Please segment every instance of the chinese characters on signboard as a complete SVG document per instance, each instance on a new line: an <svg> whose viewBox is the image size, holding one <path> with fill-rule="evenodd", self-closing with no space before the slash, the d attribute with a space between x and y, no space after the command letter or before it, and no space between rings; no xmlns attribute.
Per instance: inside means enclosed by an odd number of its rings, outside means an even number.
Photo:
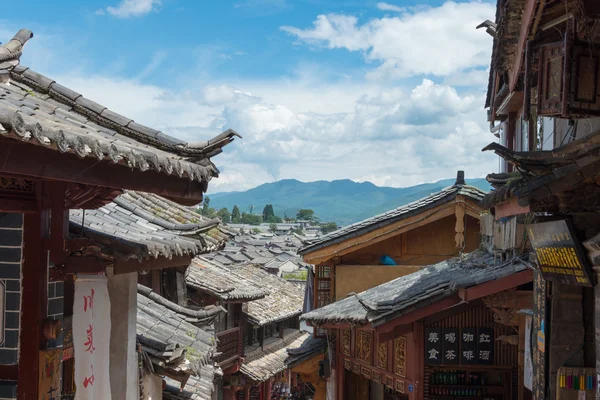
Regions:
<svg viewBox="0 0 600 400"><path fill-rule="evenodd" d="M592 274L584 252L579 242L576 238L570 222L566 220L555 221L533 224L527 226L528 234L533 247L536 253L537 259L544 279L554 281L561 283L585 286L591 286L592 282L591 278Z"/></svg>
<svg viewBox="0 0 600 400"><path fill-rule="evenodd" d="M459 342L460 344L459 335L459 330L455 328L444 328L442 334L442 358L444 364L459 364Z"/></svg>
<svg viewBox="0 0 600 400"><path fill-rule="evenodd" d="M425 362L430 365L435 364L452 365L463 364L478 364L489 365L493 364L494 354L494 347L493 330L488 328L463 328L459 330L458 328L429 328L425 330Z"/></svg>
<svg viewBox="0 0 600 400"><path fill-rule="evenodd" d="M428 364L442 364L442 350L441 329L437 328L429 328L425 330L425 359Z"/></svg>
<svg viewBox="0 0 600 400"><path fill-rule="evenodd" d="M94 275L84 276L79 275L75 281L75 294L72 325L73 342L75 365L76 400L90 400L111 399L109 376L109 350L111 322L110 317L110 306L107 285L107 280L105 276Z"/></svg>

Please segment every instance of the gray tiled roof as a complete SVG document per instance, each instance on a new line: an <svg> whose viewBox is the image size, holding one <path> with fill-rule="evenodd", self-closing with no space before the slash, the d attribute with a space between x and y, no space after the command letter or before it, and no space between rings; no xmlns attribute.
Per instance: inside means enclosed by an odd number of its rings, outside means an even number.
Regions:
<svg viewBox="0 0 600 400"><path fill-rule="evenodd" d="M142 125L109 109L58 83L18 63L25 44L33 35L29 30L20 30L13 39L0 46L0 82L11 82L0 87L0 136L6 136L13 139L27 141L33 145L43 146L65 153L72 153L82 157L91 157L145 171L149 169L177 177L202 182L206 186L212 177L218 176L218 171L209 158L221 152L221 148L231 142L238 134L231 130L221 133L211 140L189 143L174 138L154 129Z"/></svg>
<svg viewBox="0 0 600 400"><path fill-rule="evenodd" d="M300 318L316 325L327 323L351 323L361 325L369 322L375 326L401 315L411 312L456 293L460 289L467 288L498 279L504 278L525 270L527 266L518 258L500 265L494 265L494 257L483 251L478 250L464 256L450 259L443 262L426 267L418 271L369 289L357 295L351 294L346 298L304 314Z"/></svg>
<svg viewBox="0 0 600 400"><path fill-rule="evenodd" d="M91 239L102 246L102 254L120 259L136 258L140 260L160 256L170 258L177 255L197 255L217 250L223 247L229 235L222 231L219 219L207 219L185 207L153 194L128 191L112 202L96 210L70 210L70 231L79 237L81 233L81 224L85 226L83 236Z"/></svg>
<svg viewBox="0 0 600 400"><path fill-rule="evenodd" d="M288 356L285 361L288 368L292 368L317 354L325 352L326 347L326 343L325 339L321 338L316 338L312 335L309 335L298 347L288 346L287 350Z"/></svg>
<svg viewBox="0 0 600 400"><path fill-rule="evenodd" d="M251 265L236 265L228 267L234 272L253 282L266 290L269 294L263 298L248 302L246 312L251 323L257 325L263 325L275 322L301 314L304 295L303 291L293 284L266 271L258 267Z"/></svg>
<svg viewBox="0 0 600 400"><path fill-rule="evenodd" d="M342 242L350 238L360 236L390 224L421 213L437 206L453 200L459 195L467 197L477 202L481 201L486 193L478 188L467 185L454 185L423 198L400 207L350 225L320 237L299 250L299 254L306 254L325 247Z"/></svg>
<svg viewBox="0 0 600 400"><path fill-rule="evenodd" d="M254 300L263 298L269 293L265 289L215 261L200 257L194 259L187 272L186 279L187 285L224 301L233 300Z"/></svg>
<svg viewBox="0 0 600 400"><path fill-rule="evenodd" d="M138 341L155 366L159 368L168 369L178 373L193 375L201 375L201 366L213 366L213 355L216 351L216 341L212 324L215 317L226 310L221 307L208 307L202 310L195 311L181 307L163 298L145 287L138 285L137 302L137 318L136 330Z"/></svg>
<svg viewBox="0 0 600 400"><path fill-rule="evenodd" d="M194 400L211 400L214 389L214 366L205 366L201 367L200 376L190 376L186 383L186 384L182 391L178 382L165 376L166 387L163 391L163 400L185 400L189 399Z"/></svg>
<svg viewBox="0 0 600 400"><path fill-rule="evenodd" d="M301 347L303 343L311 337L311 334L297 330L282 339L278 339L274 343L267 345L262 349L260 347L256 349L246 353L245 360L240 368L240 372L256 382L261 382L266 380L287 368L288 348L297 348ZM314 351L313 348L308 351Z"/></svg>

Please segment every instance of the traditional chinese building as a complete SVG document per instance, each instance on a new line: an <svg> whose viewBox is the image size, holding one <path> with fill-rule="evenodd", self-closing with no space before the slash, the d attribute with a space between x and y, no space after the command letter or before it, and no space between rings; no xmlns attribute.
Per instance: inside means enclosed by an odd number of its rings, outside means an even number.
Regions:
<svg viewBox="0 0 600 400"><path fill-rule="evenodd" d="M243 330L244 358L238 373L231 375L229 381L223 381L225 398L254 399L266 400L291 389L297 380L289 368L287 362L290 356L286 350L303 347L302 354L314 355L323 351L323 346L313 346L306 343L314 340L310 334L299 330L299 317L301 313L304 293L297 286L258 267L251 265L236 265L229 267L231 271L265 289L268 293L264 298L251 301L244 305L243 312L246 323Z"/></svg>
<svg viewBox="0 0 600 400"><path fill-rule="evenodd" d="M188 286L188 307L193 308L204 307L208 305L218 305L224 307L228 313L219 317L216 321L215 331L218 342L217 347L219 355L215 358L223 371L223 375L218 384L217 390L222 392L223 381L230 381L231 375L238 372L245 359L245 345L244 338L247 327L247 318L243 311L249 302L264 298L269 293L267 289L240 275L215 261L211 261L205 258L198 257L193 262L186 276L186 282Z"/></svg>
<svg viewBox="0 0 600 400"><path fill-rule="evenodd" d="M517 397L519 380L518 375L519 335L514 333L520 322L516 313L520 307L531 306L531 290L532 272L519 257L496 264L494 256L486 251L478 250L469 254L423 268L418 271L345 298L303 315L301 319L318 328L330 330L332 336L338 338L335 343L335 356L331 361L336 370L336 399L367 399L378 400L394 396L413 400L463 398L513 399Z"/></svg>
<svg viewBox="0 0 600 400"><path fill-rule="evenodd" d="M95 102L47 77L18 64L26 43L33 35L29 30L22 30L0 47L0 207L0 288L5 318L0 327L0 379L3 398L36 399L60 394L60 329L55 317L71 313L75 359L91 361L89 368L75 366L75 383L78 389L93 391L100 397L131 398L132 383L137 374L134 333L137 272L153 269L151 258L141 262L117 251L107 259L94 254L89 238L68 235L68 209L93 210L108 204L126 189L161 195L180 204L192 205L200 202L210 180L219 174L210 159L236 136L235 132L227 131L208 141L188 143L142 125ZM161 266L177 266L183 259L176 257L173 264L166 263ZM113 363L122 369L122 374L113 373ZM134 307L112 307L117 302ZM83 331L78 329L85 320L88 324ZM134 228L128 237L136 236ZM121 346L121 352L115 352L115 347ZM76 284L65 285L65 280ZM49 374L40 374L42 368Z"/></svg>
<svg viewBox="0 0 600 400"><path fill-rule="evenodd" d="M491 130L500 140L484 148L495 152L502 158L500 174L492 174L487 178L497 187L485 201L497 219L514 219L525 225L526 243L536 250L536 264L531 349L533 377L528 386L534 399L596 395L587 383L581 387L561 383L566 376L577 375L592 379L592 388L597 388L595 374L600 371L598 325L590 315L598 315L596 280L593 266L598 264L596 243L600 225L598 215L598 160L596 149L600 136L599 67L598 60L600 45L599 5L597 1L580 0L569 2L529 0L498 1L495 21L482 24L494 38L489 84L486 104Z"/></svg>
<svg viewBox="0 0 600 400"><path fill-rule="evenodd" d="M459 171L456 183L452 186L401 207L351 225L321 237L299 250L306 263L315 264L314 307L318 308L337 300L343 299L351 292L357 293L399 277L418 271L424 266L458 255L462 251L468 252L477 248L480 240L479 217L483 209L479 202L486 193L479 189L465 184L463 171Z"/></svg>
<svg viewBox="0 0 600 400"><path fill-rule="evenodd" d="M214 357L217 351L214 336L214 319L226 312L222 307L216 306L208 307L201 310L192 310L178 305L167 300L146 287L138 284L137 305L137 324L136 328L141 371L140 399L197 399L208 400L212 398L214 391L214 374L219 365L215 365Z"/></svg>

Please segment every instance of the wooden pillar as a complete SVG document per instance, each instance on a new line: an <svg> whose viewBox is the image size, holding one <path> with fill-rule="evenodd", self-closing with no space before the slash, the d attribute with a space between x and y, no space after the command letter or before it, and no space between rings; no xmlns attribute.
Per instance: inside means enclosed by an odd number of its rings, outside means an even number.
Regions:
<svg viewBox="0 0 600 400"><path fill-rule="evenodd" d="M37 378L39 374L39 350L45 347L45 341L42 332L42 326L47 310L47 278L48 272L47 253L44 249L44 240L47 230L47 213L24 214L23 262L22 260L22 290L20 344L18 383L17 389L19 400L38 400Z"/></svg>
<svg viewBox="0 0 600 400"><path fill-rule="evenodd" d="M270 400L271 398L271 378L268 379L268 380L264 382L265 387L264 394L265 394L264 399L266 400Z"/></svg>
<svg viewBox="0 0 600 400"><path fill-rule="evenodd" d="M516 124L517 116L515 112L511 112L508 116L507 136L507 148L511 150L515 150ZM513 172L513 165L506 161L502 161L507 164L507 172Z"/></svg>
<svg viewBox="0 0 600 400"><path fill-rule="evenodd" d="M335 390L335 398L338 400L344 400L345 377L345 369L343 366L343 358L339 355L337 362L335 373L336 374L335 379L336 379Z"/></svg>
<svg viewBox="0 0 600 400"><path fill-rule="evenodd" d="M245 387L244 390L244 400L249 400L250 396L250 387Z"/></svg>

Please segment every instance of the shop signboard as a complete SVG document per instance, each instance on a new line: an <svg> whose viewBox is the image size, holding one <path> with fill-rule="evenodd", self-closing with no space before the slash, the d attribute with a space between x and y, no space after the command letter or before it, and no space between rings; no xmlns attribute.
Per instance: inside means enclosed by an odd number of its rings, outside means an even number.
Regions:
<svg viewBox="0 0 600 400"><path fill-rule="evenodd" d="M494 361L494 334L492 329L483 327L479 328L466 327L461 329L455 328L429 328L425 329L425 363L429 365L493 365Z"/></svg>
<svg viewBox="0 0 600 400"><path fill-rule="evenodd" d="M427 364L442 364L442 351L441 328L429 328L425 330L425 359Z"/></svg>
<svg viewBox="0 0 600 400"><path fill-rule="evenodd" d="M593 280L592 272L581 243L577 239L570 221L566 220L552 221L527 225L527 231L532 245L535 251L540 268L544 279L560 283L584 286L592 286Z"/></svg>
<svg viewBox="0 0 600 400"><path fill-rule="evenodd" d="M494 349L493 334L493 330L489 328L478 328L477 333L477 352L478 364L485 365L491 365L494 358Z"/></svg>
<svg viewBox="0 0 600 400"><path fill-rule="evenodd" d="M442 331L442 363L450 365L457 364L459 363L459 351L460 345L459 330L456 328L444 328Z"/></svg>

